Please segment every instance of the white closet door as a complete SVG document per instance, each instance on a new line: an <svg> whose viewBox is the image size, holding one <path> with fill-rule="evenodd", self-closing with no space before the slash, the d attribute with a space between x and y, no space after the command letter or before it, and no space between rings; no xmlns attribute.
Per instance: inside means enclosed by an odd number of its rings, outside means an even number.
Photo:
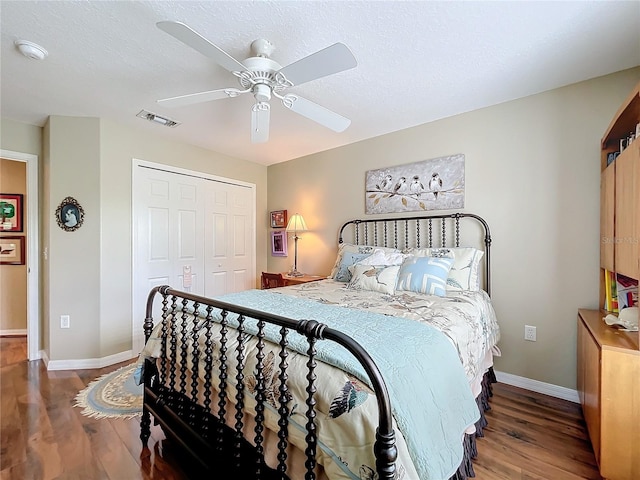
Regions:
<svg viewBox="0 0 640 480"><path fill-rule="evenodd" d="M134 164L133 198L134 206L134 251L133 346L135 353L142 348L144 341L142 328L148 293L153 287L166 284L174 288L210 297L255 287L255 185L235 184L217 177L203 178L195 172L179 171L173 172L147 167L147 161ZM156 301L154 319L160 318L161 310Z"/></svg>
<svg viewBox="0 0 640 480"><path fill-rule="evenodd" d="M153 287L166 284L178 289L200 294L204 292L203 248L204 242L204 187L200 179L147 168L138 167L134 197L135 212L134 223L136 245L134 256L134 352L140 349L144 341L142 327L147 295ZM158 307L154 317L161 312Z"/></svg>
<svg viewBox="0 0 640 480"><path fill-rule="evenodd" d="M252 242L253 218L253 192L248 187L224 183L220 183L213 189L208 189L206 193L205 224L205 296L210 297L249 289L255 287L254 259Z"/></svg>

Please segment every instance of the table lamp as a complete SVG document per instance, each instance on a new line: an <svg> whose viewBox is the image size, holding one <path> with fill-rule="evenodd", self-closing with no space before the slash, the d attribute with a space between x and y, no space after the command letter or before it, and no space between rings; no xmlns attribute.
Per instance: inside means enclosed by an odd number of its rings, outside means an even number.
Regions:
<svg viewBox="0 0 640 480"><path fill-rule="evenodd" d="M293 232L294 236L294 268L292 272L290 272L289 276L298 277L305 275L297 270L297 245L299 237L298 234L299 232L303 232L308 230L305 222L303 218L300 214L296 213L289 220L286 230L288 232Z"/></svg>

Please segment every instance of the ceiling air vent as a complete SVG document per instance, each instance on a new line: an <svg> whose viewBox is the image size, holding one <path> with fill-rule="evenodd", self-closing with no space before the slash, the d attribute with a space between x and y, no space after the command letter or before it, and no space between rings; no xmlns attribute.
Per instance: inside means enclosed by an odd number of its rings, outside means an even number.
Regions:
<svg viewBox="0 0 640 480"><path fill-rule="evenodd" d="M165 117L143 110L142 110L135 116L169 127L175 127L181 124L179 122L175 121Z"/></svg>

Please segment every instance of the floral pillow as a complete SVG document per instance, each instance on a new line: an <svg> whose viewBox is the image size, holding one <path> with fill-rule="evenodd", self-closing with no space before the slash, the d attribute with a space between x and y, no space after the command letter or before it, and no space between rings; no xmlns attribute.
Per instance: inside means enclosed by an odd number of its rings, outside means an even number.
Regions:
<svg viewBox="0 0 640 480"><path fill-rule="evenodd" d="M393 248L385 247L381 247L362 245L358 245L346 243L343 243L339 245L337 257L331 272L328 278L334 278L338 272L342 259L342 258L345 253L372 254L374 250L379 249L385 252L392 253L390 252L400 253L400 250Z"/></svg>
<svg viewBox="0 0 640 480"><path fill-rule="evenodd" d="M347 285L347 288L358 290L364 290L375 291L393 295L395 291L396 284L400 267L399 265L391 266L379 266L355 264L352 268L352 277L350 281Z"/></svg>
<svg viewBox="0 0 640 480"><path fill-rule="evenodd" d="M345 252L342 257L340 263L338 270L334 277L335 280L341 282L350 282L352 275L349 267L360 261L364 260L371 255L364 253L359 253Z"/></svg>
<svg viewBox="0 0 640 480"><path fill-rule="evenodd" d="M412 256L405 260L401 267L398 275L397 290L403 290L439 296L446 296L447 279L455 259L446 257Z"/></svg>

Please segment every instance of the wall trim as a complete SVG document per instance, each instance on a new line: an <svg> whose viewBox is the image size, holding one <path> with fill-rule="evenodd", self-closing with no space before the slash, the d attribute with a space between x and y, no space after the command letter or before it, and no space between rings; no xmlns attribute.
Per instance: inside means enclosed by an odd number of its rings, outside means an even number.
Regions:
<svg viewBox="0 0 640 480"><path fill-rule="evenodd" d="M3 330L0 330L0 336L26 336L27 334L27 329L7 329Z"/></svg>
<svg viewBox="0 0 640 480"><path fill-rule="evenodd" d="M51 360L43 353L42 357L48 370L76 370L102 368L121 362L132 360L136 357L132 350L126 351L100 358L86 359L58 360Z"/></svg>
<svg viewBox="0 0 640 480"><path fill-rule="evenodd" d="M536 392L576 403L580 403L579 396L577 390L570 389L565 387L555 385L499 371L495 371L496 377L499 382L522 388Z"/></svg>

